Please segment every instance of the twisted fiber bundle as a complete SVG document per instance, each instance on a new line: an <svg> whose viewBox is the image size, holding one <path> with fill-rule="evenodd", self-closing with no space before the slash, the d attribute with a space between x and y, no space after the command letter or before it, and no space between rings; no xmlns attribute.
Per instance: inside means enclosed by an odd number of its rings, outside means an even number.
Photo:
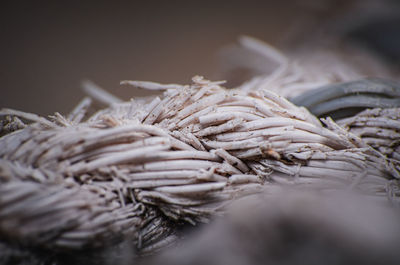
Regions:
<svg viewBox="0 0 400 265"><path fill-rule="evenodd" d="M249 80L241 80L245 83L239 86L241 90L250 91L261 89L268 89L288 99L296 105L305 107L313 114L318 117L329 116L336 119L353 116L366 108L400 108L400 83L396 81L398 77L385 65L381 65L378 59L357 50L349 54L331 51L318 48L313 49L307 46L307 49L287 56L274 48L263 42L250 37L241 37L237 45L224 50L226 61L230 63L225 65L228 80L235 79L237 72L244 71L254 77ZM355 56L363 60L357 63L348 58ZM372 78L367 76L380 76L386 78ZM229 75L229 71L235 73L235 75Z"/></svg>
<svg viewBox="0 0 400 265"><path fill-rule="evenodd" d="M235 199L262 191L272 192L280 185L298 185L324 190L353 189L369 195L393 201L400 196L397 180L399 176L397 160L386 158L363 141L329 119L325 121L328 128L323 127L319 121L305 109L294 105L282 97L265 89L255 91L227 90L220 86L222 82L211 82L195 76L192 85L163 85L147 82L127 81L126 83L151 89L164 90L164 96L121 103L105 94L97 93L98 98L112 105L83 121L91 101L85 98L67 118L57 114L50 121L35 115L4 109L0 114L19 116L34 123L0 138L0 235L8 241L30 246L58 249L74 249L102 247L124 239L132 240L142 253L151 252L175 242L180 236L180 227L186 223L206 222L214 215L222 213L225 205ZM24 126L18 118L8 128L19 128Z"/></svg>
<svg viewBox="0 0 400 265"><path fill-rule="evenodd" d="M352 133L360 137L364 142L373 147L386 156L400 161L400 108L390 108L386 109L376 108L374 109L368 109L355 115L355 116L343 119L337 121L339 125L348 129Z"/></svg>

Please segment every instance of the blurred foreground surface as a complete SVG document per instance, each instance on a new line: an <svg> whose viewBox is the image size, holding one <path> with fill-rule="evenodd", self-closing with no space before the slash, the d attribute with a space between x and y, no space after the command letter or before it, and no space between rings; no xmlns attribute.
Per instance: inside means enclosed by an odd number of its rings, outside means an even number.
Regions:
<svg viewBox="0 0 400 265"><path fill-rule="evenodd" d="M383 207L365 199L347 194L334 194L326 196L309 191L302 192L288 189L278 193L271 197L267 197L261 194L238 202L232 207L225 218L219 220L207 227L196 231L179 246L174 249L166 251L159 256L143 264L230 264L234 265L255 264L279 264L283 265L302 264L398 264L400 257L397 247L400 242L400 215L392 209Z"/></svg>
<svg viewBox="0 0 400 265"><path fill-rule="evenodd" d="M340 264L344 265L357 264L398 264L400 257L398 246L400 242L400 217L399 212L375 202L349 194L332 194L328 196L309 191L297 191L289 189L284 189L271 196L263 194L245 198L231 206L226 216L193 231L177 246L152 257L137 258L132 251L132 246L128 243L120 245L108 250L50 256L39 252L34 256L26 252L0 245L0 250L8 259L0 258L0 264L120 264L124 265L135 264L147 265L164 264L208 264L212 265L223 264L241 265L248 264L282 264L286 265L301 264L315 265L320 264Z"/></svg>

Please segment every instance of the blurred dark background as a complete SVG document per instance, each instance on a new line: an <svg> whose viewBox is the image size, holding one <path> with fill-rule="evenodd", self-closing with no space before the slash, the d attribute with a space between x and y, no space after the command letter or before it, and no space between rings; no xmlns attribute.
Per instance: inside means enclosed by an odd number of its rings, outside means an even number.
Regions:
<svg viewBox="0 0 400 265"><path fill-rule="evenodd" d="M237 37L244 34L259 38L279 47L292 40L291 36L310 31L343 13L349 12L353 1L323 0L293 1L286 0L276 1L126 1L3 1L0 10L0 32L1 36L0 53L0 107L8 107L44 115L52 114L56 111L66 114L83 96L79 83L84 79L89 79L120 97L126 99L144 93L133 88L119 85L119 81L125 79L180 83L189 83L191 77L197 74L210 78L217 78L218 66L218 51L222 47L236 41Z"/></svg>

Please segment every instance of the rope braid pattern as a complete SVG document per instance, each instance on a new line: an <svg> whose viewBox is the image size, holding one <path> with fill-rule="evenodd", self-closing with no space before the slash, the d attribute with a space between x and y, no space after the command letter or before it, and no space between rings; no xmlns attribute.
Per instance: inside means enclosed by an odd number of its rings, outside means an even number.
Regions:
<svg viewBox="0 0 400 265"><path fill-rule="evenodd" d="M187 223L193 224L207 222L214 216L223 213L226 204L241 197L259 192L273 192L283 185L294 185L326 191L341 189L352 189L381 200L395 202L400 197L398 148L389 149L378 141L369 141L373 137L382 139L381 134L390 135L385 130L368 130L368 134L360 133L357 126L367 124L380 125L366 121L365 112L336 124L331 118L323 119L324 125L303 107L298 107L273 92L263 89L252 91L237 89L227 90L221 86L223 82L212 82L195 76L191 85L163 85L154 83L129 81L134 85L164 91L163 97L144 98L121 103L103 96L103 101L112 104L86 119L91 100L85 99L66 117L56 114L51 121L35 115L6 109L1 110L0 115L17 116L35 122L26 126L18 119L8 119L12 124L4 127L19 129L0 138L0 233L2 237L20 244L56 249L73 249L101 247L126 239L133 240L141 253L153 252L174 242L180 237L179 227ZM372 110L375 120L384 119L397 133L390 139L398 142L398 119L381 110ZM391 113L400 113L398 108Z"/></svg>

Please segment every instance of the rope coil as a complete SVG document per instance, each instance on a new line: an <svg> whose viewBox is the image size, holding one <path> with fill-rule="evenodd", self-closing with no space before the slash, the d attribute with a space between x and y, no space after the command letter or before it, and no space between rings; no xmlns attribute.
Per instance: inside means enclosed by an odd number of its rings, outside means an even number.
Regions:
<svg viewBox="0 0 400 265"><path fill-rule="evenodd" d="M208 222L212 216L223 213L226 204L241 197L263 191L271 192L283 185L294 185L322 190L352 189L385 201L388 195L393 203L399 198L400 191L392 186L398 184L399 172L398 149L394 148L384 154L380 152L394 145L380 145L376 139L399 137L383 130L372 129L366 134L360 133L357 128L365 124L379 126L380 119L384 119L387 128L397 132L398 109L368 111L336 123L330 119L324 120L326 128L304 108L296 106L284 98L268 90L247 91L240 89L227 90L221 86L222 82L212 82L196 76L191 85L185 86L137 82L132 84L164 90L164 96L122 103L113 101L102 92L102 98L108 98L110 106L85 119L90 100L84 99L67 118L56 114L52 121L33 115L11 110L1 110L0 115L13 115L36 122L0 138L0 233L18 243L57 249L74 249L106 246L123 238L133 240L141 253L152 252L176 241L179 237L177 226L184 223ZM365 122L365 114L370 118L372 111L375 117Z"/></svg>

